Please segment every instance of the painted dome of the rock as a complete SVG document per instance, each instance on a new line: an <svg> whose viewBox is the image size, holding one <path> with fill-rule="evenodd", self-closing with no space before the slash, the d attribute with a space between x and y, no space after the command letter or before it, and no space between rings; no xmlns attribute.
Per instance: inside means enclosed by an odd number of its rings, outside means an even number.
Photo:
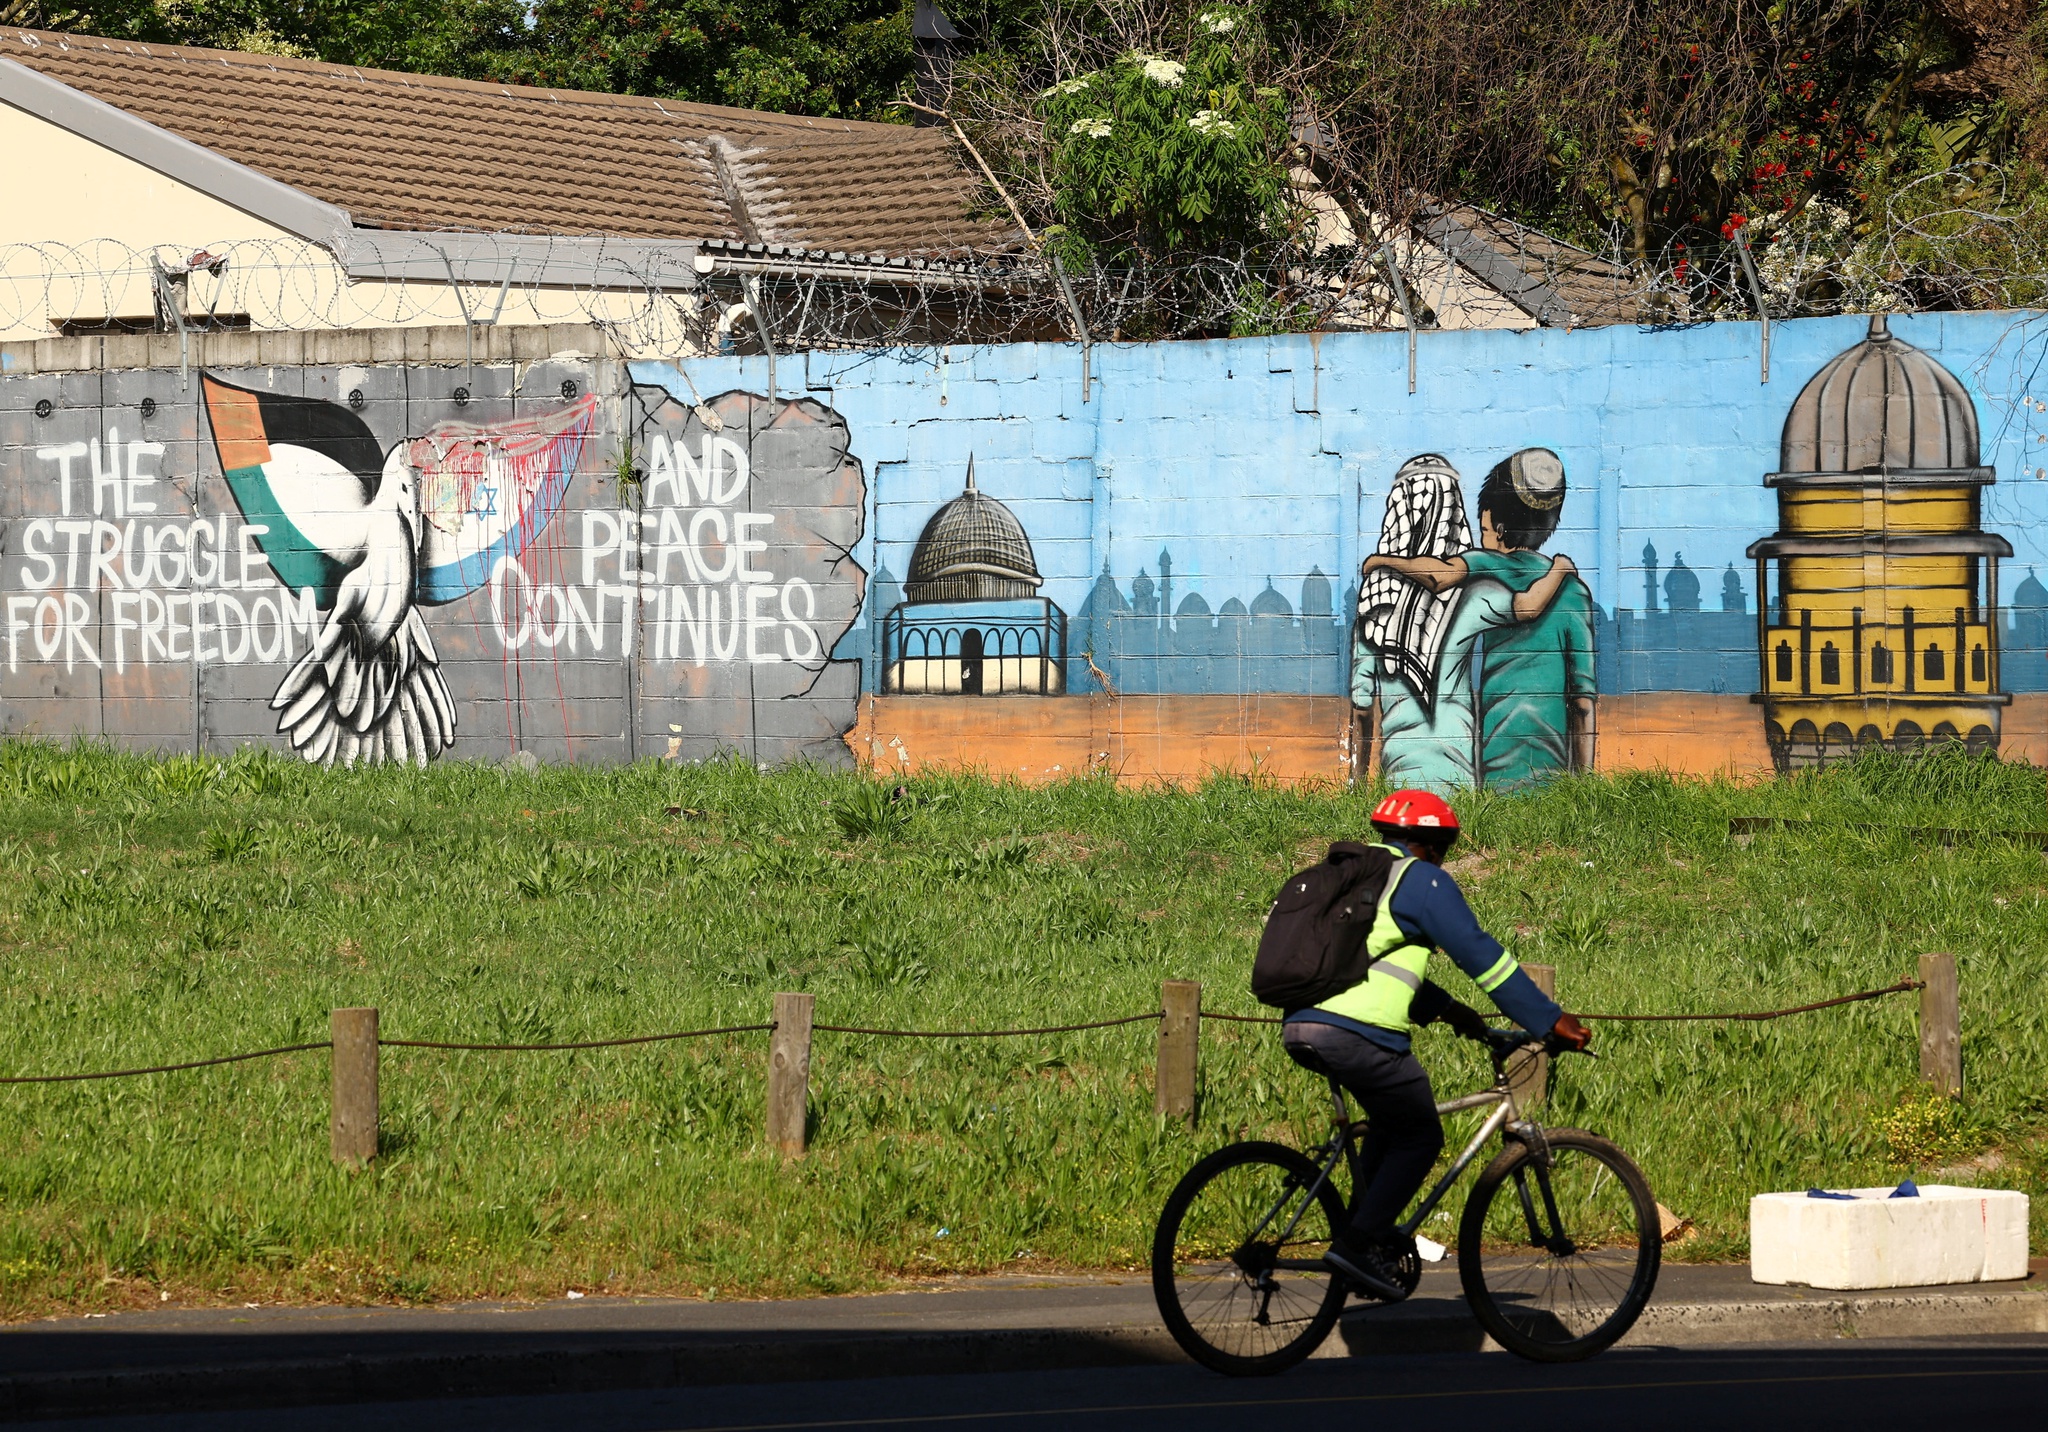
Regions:
<svg viewBox="0 0 2048 1432"><path fill-rule="evenodd" d="M1036 567L1031 544L1020 522L1003 503L978 491L971 459L964 492L939 508L927 522L914 549L905 588L906 600L914 603L1029 598L1036 594L1043 580Z"/></svg>
<svg viewBox="0 0 2048 1432"><path fill-rule="evenodd" d="M1782 431L1780 470L1785 473L1866 472L1910 470L1972 470L1979 465L1978 425L1973 403L1955 375L1923 351L1889 334L1885 315L1873 315L1867 338L1835 357L1810 380L1792 404Z"/></svg>

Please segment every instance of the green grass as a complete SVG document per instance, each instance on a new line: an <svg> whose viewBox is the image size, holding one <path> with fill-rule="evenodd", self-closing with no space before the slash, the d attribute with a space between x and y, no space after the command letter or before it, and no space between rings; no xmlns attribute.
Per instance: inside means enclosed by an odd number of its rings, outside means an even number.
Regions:
<svg viewBox="0 0 2048 1432"><path fill-rule="evenodd" d="M120 1068L324 1037L331 1006L376 1004L387 1037L543 1042L762 1020L776 989L815 991L820 1022L930 1028L1057 1024L1155 1008L1162 978L1200 978L1209 1008L1254 1013L1245 978L1264 906L1282 876L1363 827L1367 798L1220 778L1194 790L1127 790L1093 779L1033 790L971 778L915 780L901 803L856 776L731 765L518 771L481 765L328 774L249 752L225 763L18 743L0 746L0 1073ZM1270 1028L1210 1022L1203 1031L1202 1119L1192 1134L1152 1116L1152 1026L978 1043L820 1035L813 1065L813 1155L787 1167L761 1148L765 1038L759 1034L571 1055L385 1051L383 1158L359 1173L329 1164L325 1053L141 1079L0 1088L0 1313L244 1298L421 1299L587 1289L729 1296L840 1290L941 1271L1137 1264L1166 1189L1198 1154L1244 1132L1310 1135L1321 1117L1320 1087L1286 1061ZM1560 1068L1550 1118L1609 1133L1640 1158L1663 1202L1696 1225L1679 1256L1739 1257L1752 1191L1877 1182L1990 1153L2005 1162L1980 1180L2039 1192L2048 1122L2045 858L2026 843L1992 840L1943 850L1841 824L2048 827L2040 771L1942 756L1913 763L1880 759L1798 781L1743 785L1636 776L1564 781L1530 795L1471 799L1463 874L1480 915L1527 959L1555 963L1567 1005L1600 1012L1778 1007L1896 981L1930 948L1960 956L1968 1094L1954 1109L1916 1103L1915 1002L1906 996L1763 1025L1606 1025L1601 1059ZM1444 1093L1480 1079L1475 1050L1435 1031L1421 1045ZM1735 814L1810 816L1823 824L1728 841Z"/></svg>

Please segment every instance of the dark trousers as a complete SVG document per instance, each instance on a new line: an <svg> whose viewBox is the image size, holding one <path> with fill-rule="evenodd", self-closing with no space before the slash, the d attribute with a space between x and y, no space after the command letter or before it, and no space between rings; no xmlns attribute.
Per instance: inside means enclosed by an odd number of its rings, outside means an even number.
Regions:
<svg viewBox="0 0 2048 1432"><path fill-rule="evenodd" d="M1361 1144L1358 1187L1354 1189L1349 1236L1355 1240L1378 1242L1393 1238L1396 1221L1428 1177L1445 1141L1428 1075L1411 1052L1397 1053L1349 1030L1332 1025L1297 1021L1284 1026L1284 1045L1290 1057L1307 1069L1335 1079L1362 1108L1370 1124Z"/></svg>

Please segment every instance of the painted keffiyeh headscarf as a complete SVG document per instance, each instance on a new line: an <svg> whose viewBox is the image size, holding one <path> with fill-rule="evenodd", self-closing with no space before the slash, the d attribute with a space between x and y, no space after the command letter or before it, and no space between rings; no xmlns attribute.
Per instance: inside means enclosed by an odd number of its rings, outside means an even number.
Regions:
<svg viewBox="0 0 2048 1432"><path fill-rule="evenodd" d="M1376 570L1363 581L1358 612L1360 637L1376 650L1382 673L1404 679L1426 711L1433 707L1438 661L1458 592L1432 593L1418 584L1387 570ZM1404 463L1393 478L1377 553L1396 556L1448 559L1473 547L1457 470L1440 454L1420 454Z"/></svg>

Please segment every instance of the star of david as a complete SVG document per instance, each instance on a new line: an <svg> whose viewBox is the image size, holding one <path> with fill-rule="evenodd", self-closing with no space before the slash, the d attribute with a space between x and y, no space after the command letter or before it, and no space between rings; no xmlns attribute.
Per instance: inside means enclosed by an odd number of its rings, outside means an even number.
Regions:
<svg viewBox="0 0 2048 1432"><path fill-rule="evenodd" d="M481 517L496 516L496 500L499 490L494 486L480 485L475 489L471 510L472 514Z"/></svg>

